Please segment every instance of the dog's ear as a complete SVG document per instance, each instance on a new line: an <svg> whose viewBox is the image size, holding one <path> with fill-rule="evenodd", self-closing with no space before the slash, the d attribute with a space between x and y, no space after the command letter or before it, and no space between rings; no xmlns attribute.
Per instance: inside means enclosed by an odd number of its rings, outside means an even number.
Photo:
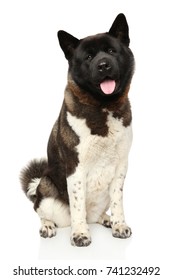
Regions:
<svg viewBox="0 0 173 280"><path fill-rule="evenodd" d="M72 56L74 52L75 49L79 43L79 40L70 34L62 30L60 30L60 32L59 30L57 34L59 41L59 43L64 53L67 60L69 60Z"/></svg>
<svg viewBox="0 0 173 280"><path fill-rule="evenodd" d="M124 14L120 13L116 18L111 27L109 31L109 34L114 37L118 38L121 42L127 46L129 46L130 41L129 34L129 30L126 18Z"/></svg>

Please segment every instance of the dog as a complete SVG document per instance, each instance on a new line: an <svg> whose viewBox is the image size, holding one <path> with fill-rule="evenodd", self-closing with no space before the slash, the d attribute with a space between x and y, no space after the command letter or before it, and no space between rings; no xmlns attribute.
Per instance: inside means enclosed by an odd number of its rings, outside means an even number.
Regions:
<svg viewBox="0 0 173 280"><path fill-rule="evenodd" d="M132 140L132 119L131 108L128 95L135 65L134 56L129 47L130 40L128 24L124 14L119 14L114 21L109 31L81 39L77 38L62 30L58 31L59 43L69 64L68 74L62 107L58 118L54 125L49 138L47 151L48 159L32 160L21 172L20 177L22 188L27 196L34 204L34 208L41 220L40 235L45 238L55 236L57 228L71 226L71 245L76 246L88 246L91 242L91 238L88 224L93 223L98 223L111 228L113 237L122 238L127 238L131 236L131 228L126 224L123 209L123 186L128 164L128 156ZM111 216L106 214L110 208Z"/></svg>

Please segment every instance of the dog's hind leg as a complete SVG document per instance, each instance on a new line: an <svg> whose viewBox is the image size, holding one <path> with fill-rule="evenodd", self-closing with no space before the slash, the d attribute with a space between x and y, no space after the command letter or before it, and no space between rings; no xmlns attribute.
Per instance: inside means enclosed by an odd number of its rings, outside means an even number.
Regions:
<svg viewBox="0 0 173 280"><path fill-rule="evenodd" d="M52 237L56 235L56 228L61 227L65 227L70 226L70 215L69 206L65 204L61 201L58 199L54 199L53 197L49 197L47 198L43 198L39 206L36 210L41 220L41 222L40 235L45 238L48 237Z"/></svg>
<svg viewBox="0 0 173 280"><path fill-rule="evenodd" d="M40 235L45 238L48 237L52 237L56 235L56 227L65 227L70 225L70 214L69 205L60 199L58 192L54 185L50 180L48 177L43 177L41 180L39 185L37 189L37 193L36 195L37 197L34 206L35 211L37 212L41 220L41 222Z"/></svg>

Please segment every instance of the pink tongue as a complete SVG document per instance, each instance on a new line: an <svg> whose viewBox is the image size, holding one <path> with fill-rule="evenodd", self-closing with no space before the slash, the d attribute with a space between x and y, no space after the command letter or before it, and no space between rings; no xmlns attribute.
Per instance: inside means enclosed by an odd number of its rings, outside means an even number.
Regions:
<svg viewBox="0 0 173 280"><path fill-rule="evenodd" d="M109 94L113 93L113 90L114 92L116 86L116 82L113 80L106 80L104 81L100 84L100 86L101 88L104 93L105 94Z"/></svg>

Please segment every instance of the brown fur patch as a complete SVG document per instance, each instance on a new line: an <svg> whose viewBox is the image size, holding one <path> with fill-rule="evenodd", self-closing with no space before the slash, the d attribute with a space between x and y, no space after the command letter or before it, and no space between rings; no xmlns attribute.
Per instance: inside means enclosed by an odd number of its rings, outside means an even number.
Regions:
<svg viewBox="0 0 173 280"><path fill-rule="evenodd" d="M95 106L99 106L100 104L100 102L92 97L92 96L83 90L81 90L78 86L73 80L69 74L68 79L68 84L66 88L66 90L68 90L73 93L73 95L77 97L79 103L84 105Z"/></svg>
<svg viewBox="0 0 173 280"><path fill-rule="evenodd" d="M76 149L76 147L79 143L79 138L72 129L69 125L67 121L67 110L66 105L67 104L63 103L59 117L52 130L52 132L50 136L48 146L48 150L49 166L52 166L54 170L54 165L57 164L57 166L62 166L64 167L64 171L61 170L61 173L65 173L65 177L68 176L74 172L76 167L78 164L78 155ZM59 171L55 170L56 174Z"/></svg>
<svg viewBox="0 0 173 280"><path fill-rule="evenodd" d="M63 103L63 104L60 115L59 120L59 126L60 130L59 132L62 138L63 143L70 149L74 149L74 148L78 143L79 145L79 138L72 129L69 125L67 121L67 108L65 103Z"/></svg>
<svg viewBox="0 0 173 280"><path fill-rule="evenodd" d="M65 102L67 106L67 110L78 118L85 118L87 126L91 129L91 134L97 134L101 136L106 136L108 132L107 119L108 111L113 112L113 115L115 118L122 119L123 125L126 127L130 125L132 119L130 103L128 98L128 94L130 87L130 85L127 86L124 94L117 98L109 100L106 102L101 103L89 94L80 89L71 78L69 78L65 93Z"/></svg>
<svg viewBox="0 0 173 280"><path fill-rule="evenodd" d="M72 91L68 89L65 94L65 101L67 105L67 109L70 113L78 118L87 120L86 121L86 125L90 128L92 134L96 134L100 136L107 136L108 130L107 122L107 118L108 112L103 112L101 107L99 106L87 105L80 102L78 98L74 95ZM66 97L67 94L67 99ZM68 101L70 100L71 102Z"/></svg>
<svg viewBox="0 0 173 280"><path fill-rule="evenodd" d="M67 88L66 86L65 97L65 101L67 108L67 109L70 113L78 118L85 119L86 119L86 123L89 128L90 128L91 132L91 134L96 134L100 136L107 136L108 132L107 119L108 112L103 112L102 107L99 101L96 100L90 95L88 93L83 91L70 79Z"/></svg>

